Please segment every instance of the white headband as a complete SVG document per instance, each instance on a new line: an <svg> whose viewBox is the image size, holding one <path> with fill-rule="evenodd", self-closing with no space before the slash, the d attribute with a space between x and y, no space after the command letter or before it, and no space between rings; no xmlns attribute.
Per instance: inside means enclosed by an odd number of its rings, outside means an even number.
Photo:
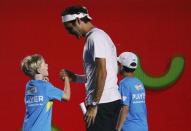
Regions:
<svg viewBox="0 0 191 131"><path fill-rule="evenodd" d="M91 20L93 19L88 15L90 14L81 13L79 14L71 14L63 16L62 17L62 22L66 22L74 20L77 18L82 18L86 16Z"/></svg>

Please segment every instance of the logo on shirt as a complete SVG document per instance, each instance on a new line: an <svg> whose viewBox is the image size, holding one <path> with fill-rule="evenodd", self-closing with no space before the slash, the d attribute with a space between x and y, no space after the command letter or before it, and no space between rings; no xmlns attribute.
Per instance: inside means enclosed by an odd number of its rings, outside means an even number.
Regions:
<svg viewBox="0 0 191 131"><path fill-rule="evenodd" d="M134 104L137 103L145 103L145 93L134 93L136 94L132 94L132 101Z"/></svg>
<svg viewBox="0 0 191 131"><path fill-rule="evenodd" d="M46 112L48 112L51 108L53 104L52 100L51 102L50 100L46 105Z"/></svg>
<svg viewBox="0 0 191 131"><path fill-rule="evenodd" d="M37 88L36 87L32 87L27 90L27 94L32 94L37 93Z"/></svg>
<svg viewBox="0 0 191 131"><path fill-rule="evenodd" d="M136 86L135 84L135 89L138 91L143 89L143 88L142 84L137 84Z"/></svg>
<svg viewBox="0 0 191 131"><path fill-rule="evenodd" d="M43 96L26 96L25 101L26 104L28 104L28 106L35 106L42 105L43 101Z"/></svg>

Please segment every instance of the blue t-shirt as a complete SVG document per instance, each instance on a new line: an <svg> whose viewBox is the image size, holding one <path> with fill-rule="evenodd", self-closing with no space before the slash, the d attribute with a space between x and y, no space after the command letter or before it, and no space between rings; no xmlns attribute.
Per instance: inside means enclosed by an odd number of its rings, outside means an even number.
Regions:
<svg viewBox="0 0 191 131"><path fill-rule="evenodd" d="M122 104L128 106L129 110L128 115L126 119L122 128L122 131L148 131L147 118L147 114L145 100L145 90L143 85L141 81L138 79L134 77L125 77L124 79L120 81L119 88L122 98Z"/></svg>
<svg viewBox="0 0 191 131"><path fill-rule="evenodd" d="M27 84L26 86L25 97L26 112L23 125L23 131L51 131L51 126L52 108L53 100L56 99L61 101L62 96L63 98L64 93L63 91L55 87L50 83L46 81L40 80L30 80Z"/></svg>

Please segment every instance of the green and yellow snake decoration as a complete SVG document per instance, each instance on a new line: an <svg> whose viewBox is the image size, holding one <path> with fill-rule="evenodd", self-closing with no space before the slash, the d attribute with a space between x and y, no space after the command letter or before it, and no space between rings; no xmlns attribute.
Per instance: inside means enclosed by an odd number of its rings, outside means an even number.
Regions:
<svg viewBox="0 0 191 131"><path fill-rule="evenodd" d="M162 89L166 88L170 85L174 84L178 79L181 75L183 71L184 67L184 62L185 64L184 58L180 56L175 56L177 57L172 58L170 66L167 73L162 76L158 77L149 76L149 75L144 72L141 66L141 62L139 59L139 64L135 72L135 76L139 78L143 83L145 86L145 88L150 89Z"/></svg>

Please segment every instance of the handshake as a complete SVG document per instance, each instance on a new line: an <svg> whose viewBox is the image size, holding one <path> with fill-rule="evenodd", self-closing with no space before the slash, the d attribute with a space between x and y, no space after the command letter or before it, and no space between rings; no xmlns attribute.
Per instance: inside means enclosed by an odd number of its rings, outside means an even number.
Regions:
<svg viewBox="0 0 191 131"><path fill-rule="evenodd" d="M60 72L60 76L61 80L63 80L64 81L67 77L69 80L70 81L76 81L76 74L75 74L72 72L68 70L64 69L63 68Z"/></svg>
<svg viewBox="0 0 191 131"><path fill-rule="evenodd" d="M60 78L64 81L66 77L70 79L68 80L71 81L79 83L86 83L86 75L82 75L76 74L71 71L64 69L63 68L60 72Z"/></svg>

